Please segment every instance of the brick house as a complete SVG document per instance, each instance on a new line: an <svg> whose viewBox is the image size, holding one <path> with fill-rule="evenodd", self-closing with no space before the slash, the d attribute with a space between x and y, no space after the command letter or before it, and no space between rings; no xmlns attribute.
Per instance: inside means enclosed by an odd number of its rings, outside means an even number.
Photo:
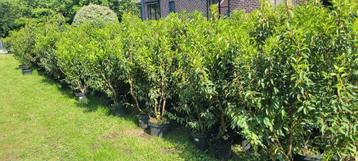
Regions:
<svg viewBox="0 0 358 161"><path fill-rule="evenodd" d="M159 19L160 17L164 17L168 15L169 13L174 12L179 12L184 11L184 10L188 12L199 11L206 15L208 15L208 8L211 0L140 0L141 2L140 1L141 7L144 3L144 7L142 7L142 12L141 14L143 19Z"/></svg>
<svg viewBox="0 0 358 161"><path fill-rule="evenodd" d="M205 16L209 16L210 12L210 6L213 4L217 4L220 15L226 15L230 14L234 10L243 10L246 12L250 12L260 6L259 1L261 0L138 0L141 6L141 13L143 19L158 19L167 15L172 12L180 12L185 11L190 12L197 11L202 12ZM285 0L270 0L274 6L285 2ZM304 0L293 0L294 3L298 3Z"/></svg>

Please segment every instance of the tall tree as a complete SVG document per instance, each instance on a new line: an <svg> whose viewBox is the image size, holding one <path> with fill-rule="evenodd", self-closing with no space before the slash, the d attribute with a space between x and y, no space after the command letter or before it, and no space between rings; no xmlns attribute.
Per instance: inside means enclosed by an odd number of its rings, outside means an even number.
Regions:
<svg viewBox="0 0 358 161"><path fill-rule="evenodd" d="M24 7L20 5L17 5L18 1L4 0L0 0L0 37L4 37L7 36L9 31L18 28L20 25L15 21L22 16Z"/></svg>

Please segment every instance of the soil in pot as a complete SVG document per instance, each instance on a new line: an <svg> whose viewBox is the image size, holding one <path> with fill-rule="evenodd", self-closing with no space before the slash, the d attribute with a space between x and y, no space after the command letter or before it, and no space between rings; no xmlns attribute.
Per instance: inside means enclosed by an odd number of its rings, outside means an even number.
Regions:
<svg viewBox="0 0 358 161"><path fill-rule="evenodd" d="M206 134L204 133L193 132L192 134L192 138L195 145L199 150L203 151L207 150L209 146L208 142L208 138Z"/></svg>
<svg viewBox="0 0 358 161"><path fill-rule="evenodd" d="M19 65L17 69L18 69L22 70L25 65L21 64L22 65Z"/></svg>
<svg viewBox="0 0 358 161"><path fill-rule="evenodd" d="M221 160L226 161L230 159L232 154L231 148L232 144L232 141L230 141L218 140L211 145L210 149L212 153L213 153L216 158Z"/></svg>
<svg viewBox="0 0 358 161"><path fill-rule="evenodd" d="M148 124L149 120L149 116L146 114L141 114L137 115L137 116L139 128L140 127L143 129L147 129L149 125Z"/></svg>
<svg viewBox="0 0 358 161"><path fill-rule="evenodd" d="M30 69L30 66L29 65L21 64L23 65L19 65L19 69Z"/></svg>
<svg viewBox="0 0 358 161"><path fill-rule="evenodd" d="M79 103L83 104L87 104L88 102L88 100L85 94L86 93L76 93L75 95L77 99L79 102Z"/></svg>
<svg viewBox="0 0 358 161"><path fill-rule="evenodd" d="M150 135L155 136L162 137L166 134L168 127L168 123L164 122L160 122L151 120L148 122Z"/></svg>
<svg viewBox="0 0 358 161"><path fill-rule="evenodd" d="M322 153L321 155L310 156L306 156L298 154L297 153L294 157L294 161L321 161L323 157Z"/></svg>

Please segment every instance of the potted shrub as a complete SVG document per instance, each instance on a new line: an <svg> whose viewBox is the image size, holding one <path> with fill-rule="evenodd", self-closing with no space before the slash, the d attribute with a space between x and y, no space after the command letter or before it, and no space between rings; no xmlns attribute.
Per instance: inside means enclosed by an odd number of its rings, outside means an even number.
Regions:
<svg viewBox="0 0 358 161"><path fill-rule="evenodd" d="M151 35L150 34L150 29L147 24L142 21L139 17L131 14L132 13L128 13L123 15L121 24L120 26L121 36L117 37L117 41L121 41L121 50L122 54L116 56L121 65L121 69L124 82L128 85L128 92L130 95L129 103L134 109L138 114L137 116L138 124L141 128L146 129L149 127L149 118L150 112L148 103L149 101L148 93L149 89L149 78L147 74L144 70L148 58L145 56L148 51L148 47L142 44L147 44L148 39Z"/></svg>
<svg viewBox="0 0 358 161"><path fill-rule="evenodd" d="M36 41L34 47L34 53L36 53L38 60L36 65L39 67L39 70L43 70L46 74L55 78L56 79L61 79L64 77L63 74L58 65L58 61L56 48L56 44L59 40L62 33L64 29L65 19L62 15L54 15L56 16L46 17L45 22L40 23L36 29Z"/></svg>
<svg viewBox="0 0 358 161"><path fill-rule="evenodd" d="M191 129L193 142L199 150L207 150L209 145L209 129L217 122L213 113L213 108L210 103L210 99L214 91L214 85L212 82L206 67L207 63L208 63L205 56L208 52L208 47L210 40L209 35L211 27L209 22L201 15L196 14L190 16L182 15L181 18L174 21L174 31L171 32L176 49L180 54L180 55L177 61L178 65L176 74L174 76L175 82L175 92L177 99L176 107L174 107L174 112L170 114L170 118L175 120L180 124L185 126Z"/></svg>
<svg viewBox="0 0 358 161"><path fill-rule="evenodd" d="M353 92L356 78L353 71L354 62L353 55L358 49L354 46L349 17L354 11L348 7L343 10L344 4L338 3L333 15L330 11L317 6L310 5L303 7L297 7L292 11L294 16L289 19L281 19L284 13L275 13L279 21L266 17L267 12L257 18L262 19L258 21L250 35L267 35L268 37L260 40L261 47L257 48L256 54L250 56L242 63L237 62L233 71L239 74L237 79L233 79L231 89L236 89L237 102L233 108L229 108L229 114L233 125L242 128L242 134L248 139L254 150L265 158L288 160L293 160L300 155L301 160L305 154L305 158L314 158L317 153L307 154L301 152L308 144L310 148L316 148L323 151L325 159L330 160L334 155L339 155L346 159L357 155L356 139L352 125L356 124L357 119L352 117L356 100L356 92ZM320 135L314 136L312 131L307 129L313 129L319 127ZM346 24L336 22L347 18ZM277 26L272 29L266 28L269 26ZM274 23L268 26L267 23ZM318 147L312 146L318 144Z"/></svg>
<svg viewBox="0 0 358 161"><path fill-rule="evenodd" d="M167 112L169 105L168 100L172 98L173 94L173 85L175 81L173 77L176 72L176 60L177 52L174 48L171 43L172 37L170 36L171 20L172 19L168 19L168 22L163 20L157 21L152 23L151 35L148 38L148 49L141 53L142 60L140 65L149 83L146 86L149 99L146 106L150 107L150 115L149 126L151 135L159 136L163 136L167 129L169 125L169 121L167 117Z"/></svg>
<svg viewBox="0 0 358 161"><path fill-rule="evenodd" d="M10 50L14 53L15 58L21 62L22 64L19 69L21 69L23 74L31 74L32 72L31 68L30 68L36 61L36 56L34 53L34 49L33 49L35 42L35 31L36 25L32 22L30 21L25 25L26 26L18 31L14 31L10 33L10 36L5 39L5 43L9 45L10 46Z"/></svg>
<svg viewBox="0 0 358 161"><path fill-rule="evenodd" d="M103 7L96 5L90 5L88 6L84 6L76 15L72 26L68 28L58 42L57 47L58 64L62 72L64 73L66 80L71 86L73 90L78 91L80 96L85 95L89 87L91 87L97 90L104 91L112 98L115 107L123 107L118 105L117 91L114 86L117 79L114 79L112 69L119 69L112 66L115 61L109 60L115 57L113 52L107 53L107 50L112 51L111 47L106 46L113 38L117 29L109 25L118 22L117 17L109 8ZM111 33L110 29L114 29L112 33Z"/></svg>
<svg viewBox="0 0 358 161"><path fill-rule="evenodd" d="M87 32L87 34L91 32L97 33L95 35L87 35L88 41L87 43L82 45L91 50L87 52L87 54L83 62L85 63L86 71L90 78L87 82L88 86L92 89L104 93L111 101L111 110L116 114L122 116L127 113L125 101L129 88L126 82L125 71L125 62L123 58L124 57L123 46L122 38L120 32L120 26L117 24L107 24L101 28L97 28L93 27L92 30Z"/></svg>
<svg viewBox="0 0 358 161"><path fill-rule="evenodd" d="M64 75L66 81L75 92L75 96L80 100L85 97L93 77L91 72L89 72L93 66L92 63L94 63L93 55L94 51L99 50L94 46L88 44L91 43L91 37L87 34L96 31L89 25L83 25L79 27L69 27L63 35L57 44L57 51L58 65L60 69Z"/></svg>
<svg viewBox="0 0 358 161"><path fill-rule="evenodd" d="M212 133L211 140L211 150L218 159L227 160L231 157L232 137L230 123L230 119L228 112L233 106L236 98L233 95L230 87L232 79L236 77L233 71L237 54L241 54L237 51L240 47L235 45L234 41L241 41L241 37L238 37L240 30L235 31L235 33L232 33L233 25L228 21L217 20L212 22L214 33L211 37L209 52L204 56L207 61L206 66L208 73L209 79L212 83L211 94L208 100L210 106L211 106L214 117L215 124L211 132Z"/></svg>

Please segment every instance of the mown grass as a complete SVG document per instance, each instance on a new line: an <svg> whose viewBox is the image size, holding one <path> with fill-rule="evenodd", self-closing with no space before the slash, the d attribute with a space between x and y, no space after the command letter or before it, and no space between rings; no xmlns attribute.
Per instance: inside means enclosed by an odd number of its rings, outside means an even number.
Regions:
<svg viewBox="0 0 358 161"><path fill-rule="evenodd" d="M125 118L111 115L106 105L96 98L90 98L90 103L87 107L79 105L70 91L63 88L49 78L39 75L36 71L31 75L22 75L20 70L17 69L19 63L10 55L0 55L0 161L21 160L35 161L50 160L89 161L93 160L98 161L104 160L105 161L115 160L124 161L128 160L143 161L160 161L201 160L205 161L216 160L207 154L196 150L190 141L189 137L185 129L174 129L163 139L150 136L137 127L133 117L129 116Z"/></svg>

